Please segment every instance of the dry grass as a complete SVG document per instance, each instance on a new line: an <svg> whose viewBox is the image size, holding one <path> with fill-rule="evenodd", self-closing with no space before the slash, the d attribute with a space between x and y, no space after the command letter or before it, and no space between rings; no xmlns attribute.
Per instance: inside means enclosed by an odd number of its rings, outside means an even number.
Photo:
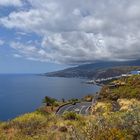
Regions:
<svg viewBox="0 0 140 140"><path fill-rule="evenodd" d="M120 110L115 112L113 112L112 107L113 109L112 103L106 102L100 102L95 105L94 111L94 115L86 116L82 116L71 113L66 113L63 117L59 116L55 116L54 114L46 114L37 111L32 113L26 114L22 116L16 118L8 122L6 122L0 123L0 140L139 140L140 136L140 102L135 99L130 100L122 99L117 101L120 105Z"/></svg>

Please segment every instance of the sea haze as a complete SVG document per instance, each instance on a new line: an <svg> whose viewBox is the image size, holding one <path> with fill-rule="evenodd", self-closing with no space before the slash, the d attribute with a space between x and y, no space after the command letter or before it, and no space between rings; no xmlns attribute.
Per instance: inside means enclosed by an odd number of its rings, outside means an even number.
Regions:
<svg viewBox="0 0 140 140"><path fill-rule="evenodd" d="M50 78L45 76L33 75L19 75L3 74L5 75L0 75L0 120L3 121L14 118L15 117L24 113L33 111L42 105L42 100L45 96L49 96L60 100L63 98L67 99L74 98L81 98L88 94L93 94L99 91L100 87L93 85L88 85L84 83L85 79L71 78Z"/></svg>

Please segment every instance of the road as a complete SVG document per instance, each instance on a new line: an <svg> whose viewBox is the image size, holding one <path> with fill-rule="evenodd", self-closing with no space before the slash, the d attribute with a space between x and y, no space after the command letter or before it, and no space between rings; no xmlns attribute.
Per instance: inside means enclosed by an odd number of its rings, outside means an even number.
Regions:
<svg viewBox="0 0 140 140"><path fill-rule="evenodd" d="M70 112L75 112L79 114L86 115L90 114L89 113L89 107L93 104L90 102L82 102L80 103L76 103L75 105L69 104L61 107L56 113L57 115L61 115L65 112L67 111Z"/></svg>
<svg viewBox="0 0 140 140"><path fill-rule="evenodd" d="M75 112L79 114L86 115L90 114L89 113L89 109L90 107L95 105L97 102L99 95L99 93L95 95L92 101L93 102L86 102L76 103L75 105L69 104L63 106L59 108L59 109L56 113L57 115L61 115L65 112L67 111L70 112Z"/></svg>

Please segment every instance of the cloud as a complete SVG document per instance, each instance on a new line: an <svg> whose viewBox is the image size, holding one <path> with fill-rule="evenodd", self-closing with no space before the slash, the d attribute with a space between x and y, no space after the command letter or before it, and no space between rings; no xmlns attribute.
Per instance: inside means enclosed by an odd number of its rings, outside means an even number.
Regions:
<svg viewBox="0 0 140 140"><path fill-rule="evenodd" d="M4 41L0 39L0 46L4 45Z"/></svg>
<svg viewBox="0 0 140 140"><path fill-rule="evenodd" d="M12 55L16 58L21 58L22 56L18 54L14 54Z"/></svg>
<svg viewBox="0 0 140 140"><path fill-rule="evenodd" d="M14 57L20 57L18 56L23 57L23 55L26 59L40 61L45 62L43 61L47 62L51 60L51 56L45 52L42 48L38 48L33 45L29 44L23 44L19 42L11 42L10 45L10 47L14 49L18 54L14 54Z"/></svg>
<svg viewBox="0 0 140 140"><path fill-rule="evenodd" d="M21 0L0 0L0 6L21 6L22 4Z"/></svg>
<svg viewBox="0 0 140 140"><path fill-rule="evenodd" d="M15 11L11 12L7 17L0 18L0 25L1 25L9 29L16 29L25 33L34 33L40 37L41 37L42 41L40 44L35 44L33 43L30 45L26 42L23 44L16 42L11 45L13 49L14 49L28 59L44 61L53 61L58 63L75 64L91 62L98 60L114 60L118 61L136 59L140 59L140 28L139 30L140 22L140 7L139 9L140 1L138 0L133 1L131 0L107 0L99 0L97 1L93 0L89 0L85 2L85 0L70 0L72 1L66 0L27 0L28 8Z"/></svg>

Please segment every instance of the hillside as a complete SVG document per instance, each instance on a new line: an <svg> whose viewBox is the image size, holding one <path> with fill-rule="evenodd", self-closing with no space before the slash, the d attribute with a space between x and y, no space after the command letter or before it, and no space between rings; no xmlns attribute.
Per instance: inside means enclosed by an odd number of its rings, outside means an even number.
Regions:
<svg viewBox="0 0 140 140"><path fill-rule="evenodd" d="M112 100L114 101L121 98L125 98L130 99L135 98L139 100L140 100L140 77L139 75L135 75L135 76L128 77L124 77L118 80L116 80L109 84L114 85L116 86L114 87L107 85L103 86L103 88L101 90L100 95L100 99L103 100Z"/></svg>
<svg viewBox="0 0 140 140"><path fill-rule="evenodd" d="M88 116L82 116L73 112L66 112L63 116L58 116L53 113L49 113L41 109L38 110L32 113L29 113L19 117L7 122L0 122L0 140L59 140L140 140L140 104L139 100L140 90L140 76L131 76L133 77L123 78L112 82L119 86L112 88L107 85L102 89L100 94L100 98L96 104L91 107L91 114ZM117 97L118 98L112 98Z"/></svg>
<svg viewBox="0 0 140 140"><path fill-rule="evenodd" d="M124 73L130 72L132 70L140 70L140 62L138 59L137 61L117 62L101 62L89 64L82 65L75 67L70 68L59 71L47 73L44 75L51 77L78 77L93 78L97 79L98 78L104 78L118 76Z"/></svg>

